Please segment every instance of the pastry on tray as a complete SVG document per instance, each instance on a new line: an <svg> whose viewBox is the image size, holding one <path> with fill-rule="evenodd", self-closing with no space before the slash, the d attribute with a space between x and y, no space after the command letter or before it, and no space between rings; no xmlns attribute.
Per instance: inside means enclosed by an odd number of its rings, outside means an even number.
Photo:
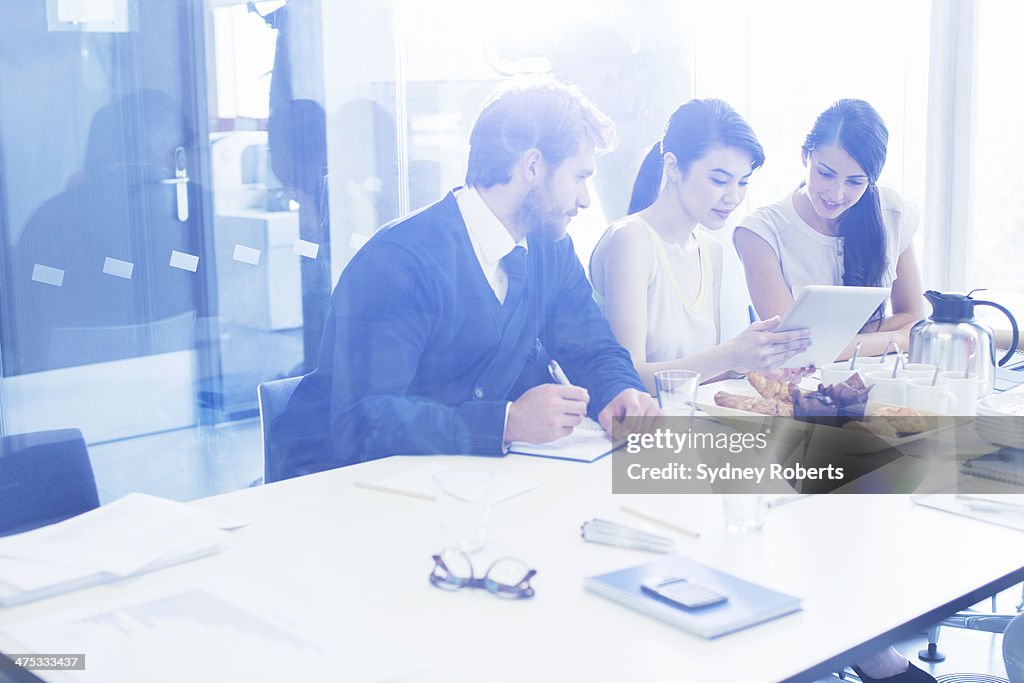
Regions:
<svg viewBox="0 0 1024 683"><path fill-rule="evenodd" d="M888 418L868 418L863 421L852 420L843 425L843 429L849 429L855 431L861 431L891 438L899 438L900 435L898 431L891 423Z"/></svg>
<svg viewBox="0 0 1024 683"><path fill-rule="evenodd" d="M910 408L891 406L876 406L869 416L865 416L865 408L870 390L857 373L840 383L826 387L820 384L816 391L802 391L797 383L810 372L806 369L783 369L763 373L751 372L747 374L748 382L761 396L743 395L720 391L713 398L718 406L772 416L794 417L819 424L828 425L894 438L920 433L929 429L927 421L916 411Z"/></svg>
<svg viewBox="0 0 1024 683"><path fill-rule="evenodd" d="M714 399L716 405L723 407L758 413L773 416L793 416L793 407L791 403L787 403L777 399L771 399L762 397L733 394L725 391L721 391L715 394Z"/></svg>
<svg viewBox="0 0 1024 683"><path fill-rule="evenodd" d="M914 434L929 430L929 424L919 412L911 408L896 406L879 406L873 410L872 417L884 417L900 434Z"/></svg>
<svg viewBox="0 0 1024 683"><path fill-rule="evenodd" d="M789 386L791 384L798 384L805 377L813 373L813 368L783 368L761 372L752 371L747 373L746 378L751 385L764 399L779 400L785 403L792 403Z"/></svg>
<svg viewBox="0 0 1024 683"><path fill-rule="evenodd" d="M790 391L794 406L794 416L798 419L840 427L850 420L863 418L870 388L865 386L859 375L855 374L843 381L827 387L820 384L816 390L811 392L803 392L795 385L790 385Z"/></svg>

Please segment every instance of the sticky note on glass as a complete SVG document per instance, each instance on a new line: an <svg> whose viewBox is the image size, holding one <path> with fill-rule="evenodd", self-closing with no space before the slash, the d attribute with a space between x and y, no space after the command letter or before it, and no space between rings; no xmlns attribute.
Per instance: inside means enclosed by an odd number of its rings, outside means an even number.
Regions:
<svg viewBox="0 0 1024 683"><path fill-rule="evenodd" d="M58 287L62 286L63 279L65 271L61 269L51 267L39 264L34 264L32 275L32 280L38 282Z"/></svg>
<svg viewBox="0 0 1024 683"><path fill-rule="evenodd" d="M295 241L293 248L293 253L297 254L304 257L312 259L316 259L318 254L319 244L299 239Z"/></svg>
<svg viewBox="0 0 1024 683"><path fill-rule="evenodd" d="M200 257L186 253L172 250L171 258L169 265L172 267L193 272L197 270Z"/></svg>
<svg viewBox="0 0 1024 683"><path fill-rule="evenodd" d="M102 272L108 275L114 276L126 279L131 279L134 266L133 263L109 257L106 256Z"/></svg>
<svg viewBox="0 0 1024 683"><path fill-rule="evenodd" d="M115 4L113 0L57 0L57 15L59 21L80 23L93 22L113 22L116 18Z"/></svg>
<svg viewBox="0 0 1024 683"><path fill-rule="evenodd" d="M255 266L259 264L261 254L260 250L244 246L245 245L236 244L234 248L233 259L237 261Z"/></svg>

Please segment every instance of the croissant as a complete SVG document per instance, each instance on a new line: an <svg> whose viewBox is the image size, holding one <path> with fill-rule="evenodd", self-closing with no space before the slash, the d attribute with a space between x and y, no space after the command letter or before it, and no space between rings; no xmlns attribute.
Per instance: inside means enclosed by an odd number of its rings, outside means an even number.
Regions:
<svg viewBox="0 0 1024 683"><path fill-rule="evenodd" d="M775 416L793 416L793 405L777 399L732 394L721 390L714 397L715 402L718 406Z"/></svg>
<svg viewBox="0 0 1024 683"><path fill-rule="evenodd" d="M789 386L791 384L798 384L805 377L813 373L814 368L779 368L763 372L752 371L747 373L747 380L760 395L767 399L777 400L787 403L792 403Z"/></svg>

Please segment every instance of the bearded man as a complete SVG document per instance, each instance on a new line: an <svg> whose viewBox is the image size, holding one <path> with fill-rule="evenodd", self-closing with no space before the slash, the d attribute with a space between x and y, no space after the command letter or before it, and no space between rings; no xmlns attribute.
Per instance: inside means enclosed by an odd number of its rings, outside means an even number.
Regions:
<svg viewBox="0 0 1024 683"><path fill-rule="evenodd" d="M657 407L592 299L592 290L566 231L571 218L590 204L588 180L596 171L596 154L611 146L613 124L573 87L546 79L503 88L487 102L472 129L466 183L432 205L380 229L345 268L334 291L317 369L302 379L287 407L273 427L272 451L284 453L266 474L271 481L395 454L449 454L502 455L512 441L545 442L567 435L588 414L610 432L615 417L657 415ZM571 384L551 382L549 360L557 360Z"/></svg>

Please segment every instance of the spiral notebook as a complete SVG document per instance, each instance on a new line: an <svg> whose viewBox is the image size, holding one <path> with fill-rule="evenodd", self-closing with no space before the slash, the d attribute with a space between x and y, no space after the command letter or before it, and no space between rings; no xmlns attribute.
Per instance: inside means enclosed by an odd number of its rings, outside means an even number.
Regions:
<svg viewBox="0 0 1024 683"><path fill-rule="evenodd" d="M590 591L698 636L711 639L800 610L801 599L736 577L678 555L670 555L648 563L585 579L584 587ZM650 577L681 577L725 596L727 601L705 607L686 608L644 591L640 585Z"/></svg>
<svg viewBox="0 0 1024 683"><path fill-rule="evenodd" d="M967 460L962 463L960 469L961 473L973 476L1016 485L1024 487L1024 449L1011 448L1007 447L997 452Z"/></svg>

